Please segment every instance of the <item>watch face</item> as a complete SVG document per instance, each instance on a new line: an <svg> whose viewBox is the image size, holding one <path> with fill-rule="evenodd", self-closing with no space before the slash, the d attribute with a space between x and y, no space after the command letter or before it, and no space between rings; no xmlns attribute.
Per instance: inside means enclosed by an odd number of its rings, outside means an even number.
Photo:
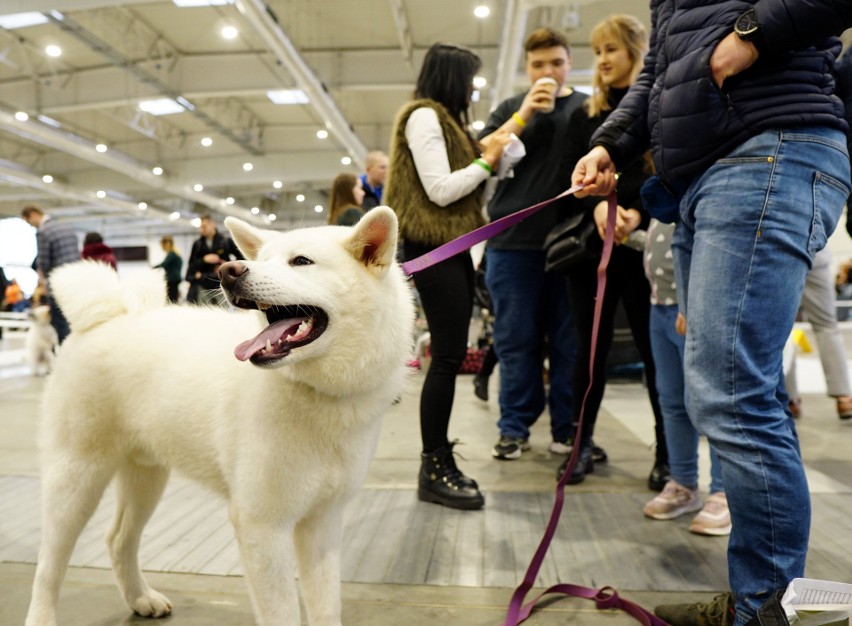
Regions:
<svg viewBox="0 0 852 626"><path fill-rule="evenodd" d="M761 27L757 21L754 9L750 9L738 17L735 26L735 31L739 36L748 35L754 33Z"/></svg>

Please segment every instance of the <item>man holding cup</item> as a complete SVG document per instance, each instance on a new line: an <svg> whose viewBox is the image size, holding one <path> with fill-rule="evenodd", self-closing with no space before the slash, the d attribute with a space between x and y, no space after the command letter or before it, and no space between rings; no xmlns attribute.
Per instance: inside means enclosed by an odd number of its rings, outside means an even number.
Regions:
<svg viewBox="0 0 852 626"><path fill-rule="evenodd" d="M574 325L570 314L567 289L563 279L545 272L544 240L559 218L559 202L488 240L486 281L495 317L493 339L500 366L500 436L491 455L500 460L515 460L528 448L529 429L546 407L550 409L552 442L549 449L556 454L569 454L568 440L572 433L572 375L575 351ZM527 154L514 168L514 175L500 181L488 207L489 219L495 220L552 197L564 190L562 151L572 112L581 106L586 97L563 84L571 68L570 46L563 35L549 28L542 28L533 32L525 42L526 72L532 86L527 92L505 100L492 113L479 139L485 145L497 130L516 134L524 144ZM544 355L549 358L550 385L549 398L545 394L542 364Z"/></svg>

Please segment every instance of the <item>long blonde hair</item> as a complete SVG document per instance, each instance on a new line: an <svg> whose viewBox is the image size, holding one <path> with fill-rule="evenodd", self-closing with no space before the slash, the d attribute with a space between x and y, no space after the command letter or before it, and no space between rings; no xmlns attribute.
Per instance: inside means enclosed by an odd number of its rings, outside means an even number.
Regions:
<svg viewBox="0 0 852 626"><path fill-rule="evenodd" d="M632 15L626 14L615 14L604 19L593 28L590 37L590 42L593 48L598 44L606 40L617 42L626 49L633 64L630 81L630 85L635 81L642 68L645 55L648 49L648 38L646 29L639 19ZM589 117L595 117L603 111L610 110L609 99L609 87L603 84L596 63L592 80L593 93L586 101L584 105Z"/></svg>

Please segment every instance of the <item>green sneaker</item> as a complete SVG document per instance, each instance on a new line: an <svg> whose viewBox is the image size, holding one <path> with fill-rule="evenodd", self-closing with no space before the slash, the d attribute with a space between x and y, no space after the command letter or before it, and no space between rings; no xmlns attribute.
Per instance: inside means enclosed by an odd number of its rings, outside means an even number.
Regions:
<svg viewBox="0 0 852 626"><path fill-rule="evenodd" d="M672 626L734 626L734 598L732 592L726 592L715 597L713 601L705 603L661 605L654 608L655 614Z"/></svg>

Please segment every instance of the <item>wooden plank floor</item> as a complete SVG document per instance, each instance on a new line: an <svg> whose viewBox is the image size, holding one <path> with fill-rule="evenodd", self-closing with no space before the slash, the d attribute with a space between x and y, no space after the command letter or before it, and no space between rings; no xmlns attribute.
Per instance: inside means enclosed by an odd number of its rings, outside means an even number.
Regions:
<svg viewBox="0 0 852 626"><path fill-rule="evenodd" d="M364 489L347 511L344 539L343 578L345 582L482 587L513 587L521 578L540 539L552 506L552 494L538 493L495 492L488 494L491 504L480 512L461 512L418 502L414 490ZM563 582L641 591L711 591L726 588L725 538L698 537L687 531L689 516L667 524L644 519L640 513L646 494L573 493L568 496L559 527L536 584L545 585ZM177 480L170 484L142 539L141 561L147 571L240 576L242 570L224 502L192 483ZM35 477L0 476L0 562L35 563L39 540L39 482ZM846 548L850 502L848 495L815 495L809 576L843 581L852 569L852 556ZM110 522L115 499L110 489L81 536L70 565L109 569L110 563L103 538Z"/></svg>
<svg viewBox="0 0 852 626"><path fill-rule="evenodd" d="M491 458L499 411L494 396L487 404L474 397L470 377L458 379L450 436L464 443L456 448L463 471L478 480L487 498L483 512L460 512L417 502L415 487L419 464L418 377L388 413L365 486L346 512L342 566L345 623L375 626L404 622L413 626L443 623L471 626L500 623L513 588L520 582L545 528L553 500L554 474L562 458L546 451L551 440L548 415L542 415L531 431L532 450L510 464ZM608 450L611 459L583 483L569 488L561 521L535 584L574 583L598 587L610 584L644 605L706 599L727 588L726 539L695 536L688 532L689 516L668 523L644 519L640 508L651 496L645 484L653 459L653 421L645 390L634 382L608 384L596 428L596 440ZM203 626L252 623L238 552L223 501L176 475L142 537L141 561L152 579L163 587L183 608L175 623ZM0 624L20 624L25 614L40 535L37 433L38 411L44 380L27 376L25 365L0 360ZM802 417L797 424L814 510L807 576L849 582L852 560L847 537L852 511L852 421L838 421L833 399L826 397L824 379L817 357L805 354L799 361L799 387L804 396ZM63 594L65 623L92 626L125 622L127 610L115 593L104 537L113 514L114 496L109 490L78 543ZM596 612L590 603L563 601L537 612L531 624L629 624L630 617ZM706 445L702 442L699 465L700 488L706 493L709 466ZM0 341L0 358L8 341Z"/></svg>

